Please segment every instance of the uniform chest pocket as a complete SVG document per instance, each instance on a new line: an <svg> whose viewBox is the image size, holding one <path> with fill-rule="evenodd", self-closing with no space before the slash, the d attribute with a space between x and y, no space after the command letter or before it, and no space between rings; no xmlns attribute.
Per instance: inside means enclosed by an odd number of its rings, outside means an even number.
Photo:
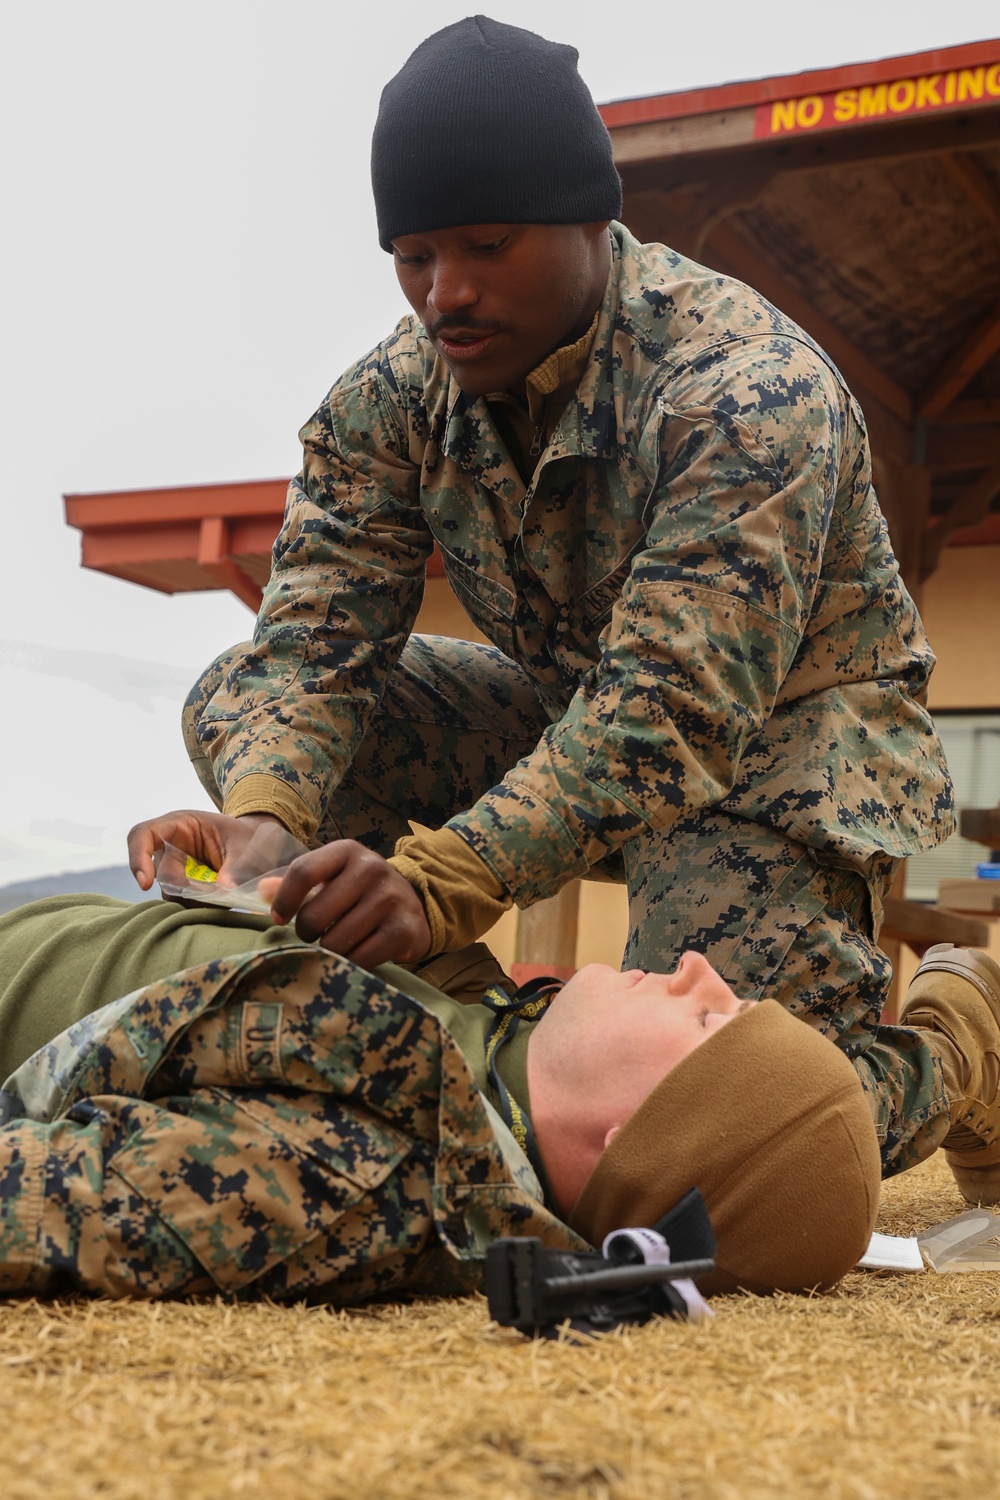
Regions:
<svg viewBox="0 0 1000 1500"><path fill-rule="evenodd" d="M461 560L443 548L441 552L446 575L453 590L470 619L495 646L511 658L514 653L514 621L516 598L512 590Z"/></svg>
<svg viewBox="0 0 1000 1500"><path fill-rule="evenodd" d="M237 1292L296 1254L318 1235L326 1235L395 1169L413 1148L411 1140L359 1105L316 1094L295 1091L238 1095L225 1090L199 1089L160 1108L110 1164L184 1244L222 1291ZM344 1266L331 1261L329 1278L354 1267L355 1256L343 1252Z"/></svg>

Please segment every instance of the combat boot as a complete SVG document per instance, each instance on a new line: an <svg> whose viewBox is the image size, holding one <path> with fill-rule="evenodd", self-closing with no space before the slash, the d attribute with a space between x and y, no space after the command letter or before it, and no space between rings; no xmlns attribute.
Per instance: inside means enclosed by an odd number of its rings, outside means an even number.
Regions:
<svg viewBox="0 0 1000 1500"><path fill-rule="evenodd" d="M902 1023L933 1031L941 1047L944 1076L950 1107L951 1126L943 1144L947 1159L963 1198L972 1205L1000 1203L1000 966L985 953L941 943L928 949L908 989L900 1018Z"/></svg>

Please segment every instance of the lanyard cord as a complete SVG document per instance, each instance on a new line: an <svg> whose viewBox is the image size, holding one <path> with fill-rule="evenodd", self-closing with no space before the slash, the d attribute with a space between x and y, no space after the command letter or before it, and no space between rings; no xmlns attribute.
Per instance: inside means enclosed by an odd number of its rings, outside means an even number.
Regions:
<svg viewBox="0 0 1000 1500"><path fill-rule="evenodd" d="M511 1094L497 1068L497 1056L515 1034L522 1019L532 1020L543 1014L554 994L562 988L562 982L554 979L543 978L531 981L510 995L497 985L489 986L480 1002L495 1013L486 1040L487 1078L499 1098L501 1116L543 1183L546 1179L535 1136L528 1113Z"/></svg>

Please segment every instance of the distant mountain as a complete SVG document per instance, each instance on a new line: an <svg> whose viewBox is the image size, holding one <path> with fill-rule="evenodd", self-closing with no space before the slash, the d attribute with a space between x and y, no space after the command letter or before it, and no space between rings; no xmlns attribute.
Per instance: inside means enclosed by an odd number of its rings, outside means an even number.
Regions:
<svg viewBox="0 0 1000 1500"><path fill-rule="evenodd" d="M84 893L99 893L134 902L150 899L149 894L140 891L128 866L113 866L78 872L74 872L15 883L0 888L0 913L7 912L27 903L53 895Z"/></svg>

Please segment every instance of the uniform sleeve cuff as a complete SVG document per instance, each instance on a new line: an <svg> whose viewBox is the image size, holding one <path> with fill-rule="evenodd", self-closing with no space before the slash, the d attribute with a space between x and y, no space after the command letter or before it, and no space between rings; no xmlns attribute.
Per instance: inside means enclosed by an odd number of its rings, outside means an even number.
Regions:
<svg viewBox="0 0 1000 1500"><path fill-rule="evenodd" d="M437 831L405 836L397 842L395 854L390 861L421 894L432 931L432 953L454 950L475 941L492 926L511 905L511 897L487 866L465 840L447 827Z"/></svg>
<svg viewBox="0 0 1000 1500"><path fill-rule="evenodd" d="M414 888L422 899L430 931L430 945L427 956L434 956L447 950L447 931L444 916L431 891L428 879L417 862L406 855L397 853L389 858L388 863L398 870Z"/></svg>
<svg viewBox="0 0 1000 1500"><path fill-rule="evenodd" d="M305 845L310 845L319 823L300 796L286 782L274 777L253 772L241 777L226 795L222 810L226 815L236 817L253 813L265 814L278 818L292 835Z"/></svg>

